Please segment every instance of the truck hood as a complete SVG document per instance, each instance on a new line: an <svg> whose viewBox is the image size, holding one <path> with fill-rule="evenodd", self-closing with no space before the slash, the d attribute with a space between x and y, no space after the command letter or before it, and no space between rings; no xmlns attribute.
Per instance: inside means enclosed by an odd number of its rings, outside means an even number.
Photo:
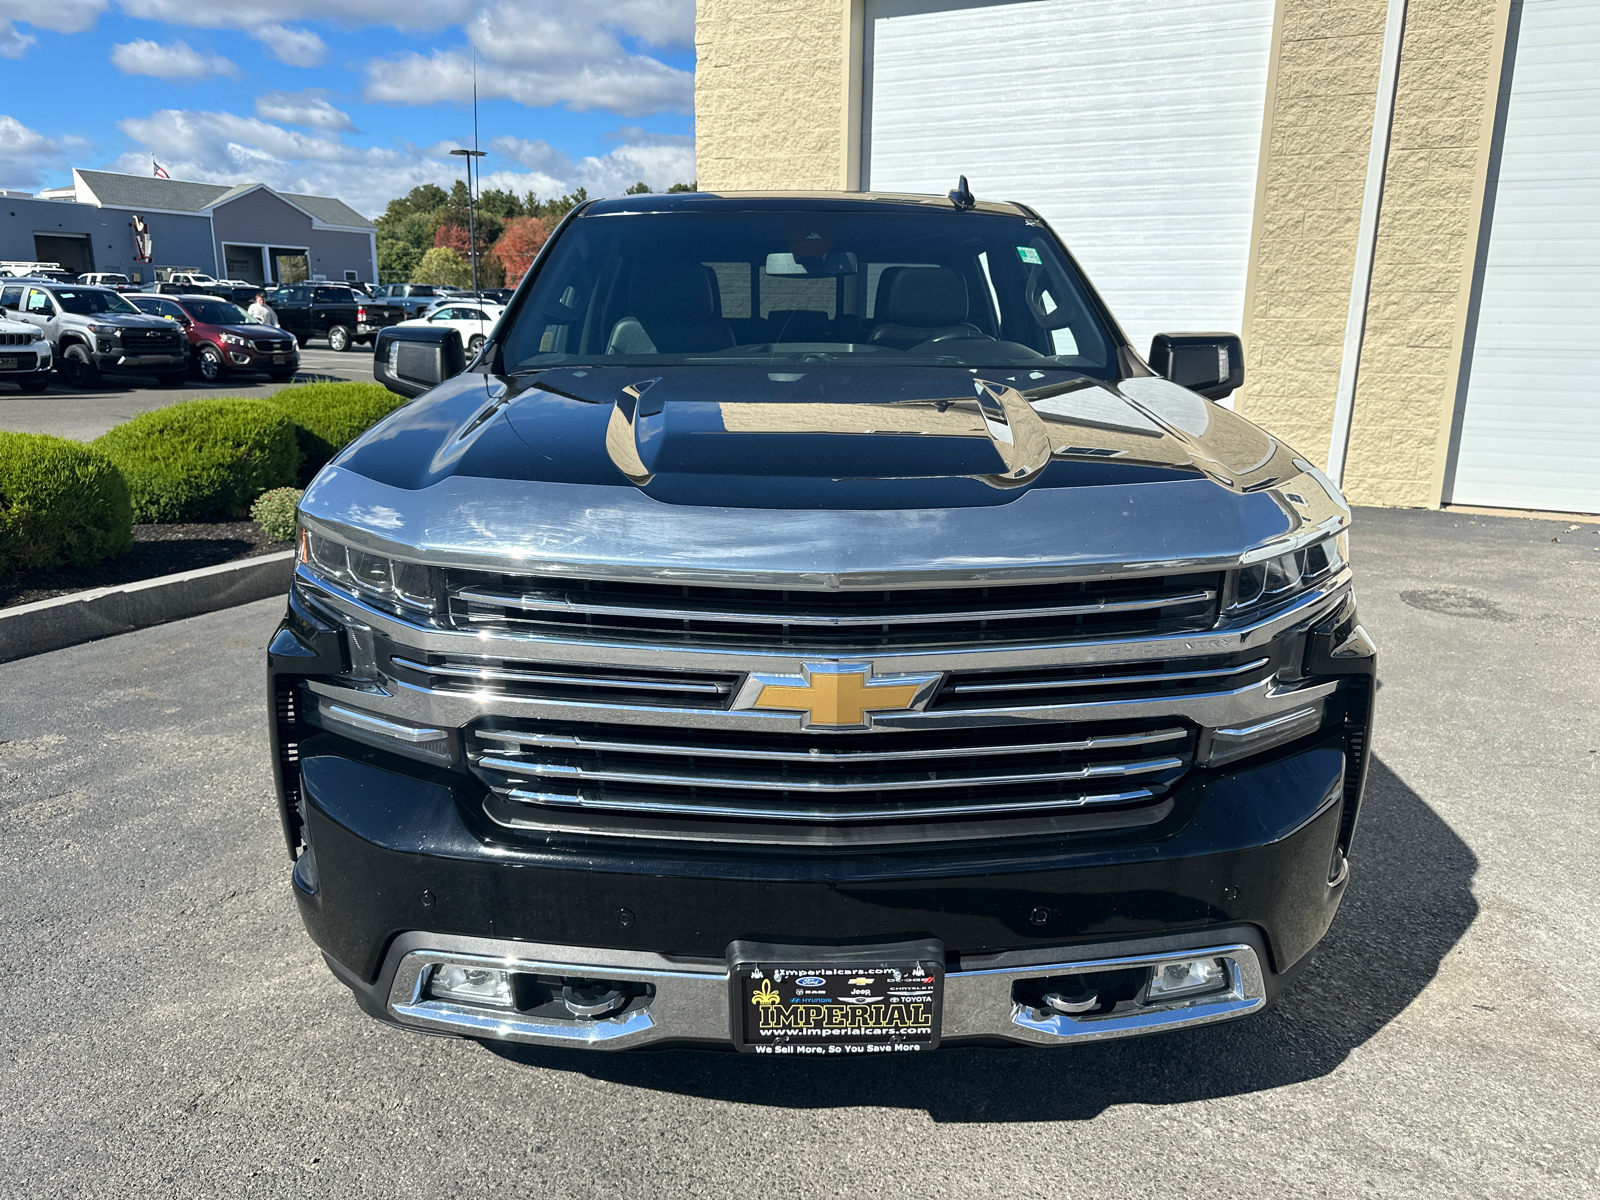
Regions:
<svg viewBox="0 0 1600 1200"><path fill-rule="evenodd" d="M177 327L174 322L164 318L141 313L135 314L113 313L99 313L86 316L71 314L75 318L85 323L104 324L114 325L119 328L158 328L169 329Z"/></svg>
<svg viewBox="0 0 1600 1200"><path fill-rule="evenodd" d="M397 411L346 449L309 488L301 506L310 523L377 549L428 560L525 570L599 561L633 576L737 578L742 570L856 581L971 565L980 578L1207 568L1303 543L1349 522L1345 501L1312 465L1247 421L1177 385L1149 376L1107 384L1067 372L824 367L780 372L741 366L559 369L516 377L464 373Z"/></svg>

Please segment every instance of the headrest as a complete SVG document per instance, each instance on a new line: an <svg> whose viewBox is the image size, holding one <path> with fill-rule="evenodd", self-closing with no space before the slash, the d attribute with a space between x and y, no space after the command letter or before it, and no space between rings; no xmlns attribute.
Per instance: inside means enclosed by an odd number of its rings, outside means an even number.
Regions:
<svg viewBox="0 0 1600 1200"><path fill-rule="evenodd" d="M687 322L715 319L717 312L708 270L699 262L686 260L646 263L636 267L629 285L628 314L640 318L651 318Z"/></svg>
<svg viewBox="0 0 1600 1200"><path fill-rule="evenodd" d="M886 268L880 280L875 311L876 319L903 326L931 328L955 325L965 321L968 314L967 281L954 270L941 267L902 267Z"/></svg>

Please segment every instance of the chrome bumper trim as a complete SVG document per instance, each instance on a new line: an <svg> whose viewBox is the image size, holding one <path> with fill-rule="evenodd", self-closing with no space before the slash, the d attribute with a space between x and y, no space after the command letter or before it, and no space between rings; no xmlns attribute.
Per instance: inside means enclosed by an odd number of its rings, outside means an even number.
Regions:
<svg viewBox="0 0 1600 1200"><path fill-rule="evenodd" d="M391 1018L403 1026L468 1037L593 1049L625 1049L667 1041L732 1043L729 974L721 965L688 966L657 954L451 937L452 949L415 949L401 954L385 1005ZM1209 1024L1248 1015L1266 1004L1265 980L1256 950L1240 942L1098 959L1071 955L1053 963L1007 965L945 975L942 1040L1001 1040L1036 1046L1055 1046L1133 1036ZM544 976L594 978L652 985L656 992L646 1006L594 1020L536 1020L512 1011L442 1001L426 996L426 982L432 967L444 964L484 966ZM1042 1014L1013 1002L1012 987L1018 981L1162 964L1203 957L1223 958L1228 972L1226 989L1151 1007L1128 1002L1109 1014Z"/></svg>

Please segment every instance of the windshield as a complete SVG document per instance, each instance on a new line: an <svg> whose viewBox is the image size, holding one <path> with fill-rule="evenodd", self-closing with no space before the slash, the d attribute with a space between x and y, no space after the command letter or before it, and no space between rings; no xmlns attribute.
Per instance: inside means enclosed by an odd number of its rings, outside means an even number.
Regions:
<svg viewBox="0 0 1600 1200"><path fill-rule="evenodd" d="M1069 369L1105 379L1115 375L1115 345L1073 268L1047 230L1023 217L952 211L927 213L811 211L722 213L608 214L578 219L559 239L503 342L507 372L561 365L655 365L673 362L847 362L852 365L1017 366Z"/></svg>
<svg viewBox="0 0 1600 1200"><path fill-rule="evenodd" d="M95 289L78 290L68 289L57 289L54 294L62 309L67 312L79 315L91 315L105 313L139 314L139 310L117 293Z"/></svg>
<svg viewBox="0 0 1600 1200"><path fill-rule="evenodd" d="M184 306L195 321L205 324L218 325L228 325L253 323L242 309L232 303L221 301L186 301Z"/></svg>

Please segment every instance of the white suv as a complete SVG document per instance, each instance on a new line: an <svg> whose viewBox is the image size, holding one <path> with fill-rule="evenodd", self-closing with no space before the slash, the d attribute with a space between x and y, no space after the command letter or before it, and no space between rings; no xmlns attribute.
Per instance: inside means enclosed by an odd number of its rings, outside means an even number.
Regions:
<svg viewBox="0 0 1600 1200"><path fill-rule="evenodd" d="M52 347L38 328L29 323L11 319L0 310L0 381L17 384L25 393L40 393L45 391L49 383L53 364Z"/></svg>

